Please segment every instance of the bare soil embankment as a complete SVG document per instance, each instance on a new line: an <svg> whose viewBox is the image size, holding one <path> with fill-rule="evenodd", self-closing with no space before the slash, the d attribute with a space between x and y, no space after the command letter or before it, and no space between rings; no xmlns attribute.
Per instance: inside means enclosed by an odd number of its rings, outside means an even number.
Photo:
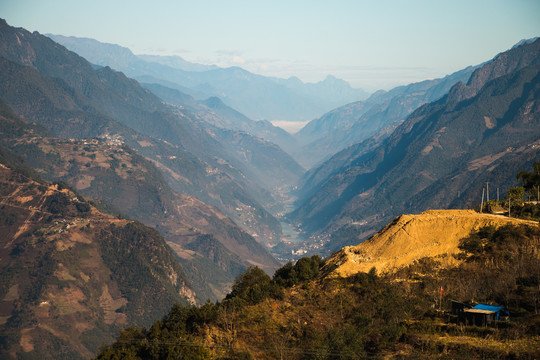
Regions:
<svg viewBox="0 0 540 360"><path fill-rule="evenodd" d="M438 258L444 266L456 265L458 261L451 255L458 254L459 240L468 236L471 232L490 225L498 227L510 224L525 224L538 226L538 222L509 218L504 216L478 213L472 210L430 210L417 215L401 215L383 229L366 241L356 246L348 246L333 254L327 263L326 268L331 270L333 275L346 277L361 272L367 272L374 266L378 273L391 271L410 264L419 259L425 257Z"/></svg>

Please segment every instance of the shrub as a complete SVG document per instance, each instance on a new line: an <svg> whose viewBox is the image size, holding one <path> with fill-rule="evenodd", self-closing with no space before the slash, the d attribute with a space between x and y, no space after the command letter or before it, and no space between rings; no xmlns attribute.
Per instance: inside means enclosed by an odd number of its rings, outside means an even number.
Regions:
<svg viewBox="0 0 540 360"><path fill-rule="evenodd" d="M226 297L227 299L234 298L239 298L245 301L247 304L254 305L260 302L265 298L277 292L277 288L272 282L271 278L261 269L257 267L249 267L245 273L237 277L232 287L231 293Z"/></svg>

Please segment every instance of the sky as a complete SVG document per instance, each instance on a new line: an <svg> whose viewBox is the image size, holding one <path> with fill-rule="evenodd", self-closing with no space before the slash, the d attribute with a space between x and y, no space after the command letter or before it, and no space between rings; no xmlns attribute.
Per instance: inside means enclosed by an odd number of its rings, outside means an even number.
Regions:
<svg viewBox="0 0 540 360"><path fill-rule="evenodd" d="M330 74L348 81L354 87L373 91L446 75L472 65L479 64L510 48L520 40L540 36L540 0L407 0L284 0L215 1L203 0L132 0L128 1L114 0L0 0L0 14L10 25L38 32L90 38L127 47L137 54L176 55L192 62L222 66L239 66L257 74L285 78L296 76L307 83L320 81Z"/></svg>

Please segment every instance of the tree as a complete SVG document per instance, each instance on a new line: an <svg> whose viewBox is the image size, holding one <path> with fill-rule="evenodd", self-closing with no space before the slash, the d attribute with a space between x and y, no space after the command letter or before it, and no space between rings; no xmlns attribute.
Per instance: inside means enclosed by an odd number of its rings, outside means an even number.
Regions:
<svg viewBox="0 0 540 360"><path fill-rule="evenodd" d="M270 296L274 291L274 286L270 277L261 269L257 267L249 267L246 272L237 277L232 287L231 293L227 295L227 299L234 298L239 298L245 301L249 304L252 305L259 303L265 298Z"/></svg>
<svg viewBox="0 0 540 360"><path fill-rule="evenodd" d="M535 161L533 165L533 172L528 172L522 169L517 175L517 179L522 183L524 187L532 198L536 198L538 201L538 195L540 191L540 161Z"/></svg>
<svg viewBox="0 0 540 360"><path fill-rule="evenodd" d="M525 191L524 187L516 187L509 189L507 195L506 193L505 200L507 201L511 200L513 206L517 205L520 206L523 204L523 199L525 195Z"/></svg>
<svg viewBox="0 0 540 360"><path fill-rule="evenodd" d="M314 279L319 276L319 269L322 264L322 260L319 256L315 255L310 258L305 257L298 260L295 267L299 280L304 281L310 280Z"/></svg>
<svg viewBox="0 0 540 360"><path fill-rule="evenodd" d="M311 257L304 257L298 260L294 265L290 262L289 262L277 270L274 275L273 280L277 285L284 287L290 287L305 281L316 279L320 273L320 269L324 262L317 254Z"/></svg>

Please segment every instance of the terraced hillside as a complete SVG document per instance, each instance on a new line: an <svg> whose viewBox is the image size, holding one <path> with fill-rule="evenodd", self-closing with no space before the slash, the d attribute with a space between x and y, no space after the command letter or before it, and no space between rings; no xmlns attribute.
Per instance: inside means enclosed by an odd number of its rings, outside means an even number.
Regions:
<svg viewBox="0 0 540 360"><path fill-rule="evenodd" d="M122 327L131 325L146 326L158 319L176 302L187 304L196 300L184 273L170 248L156 231L136 222L117 218L99 211L79 195L59 184L46 183L31 175L14 169L13 162L5 160L13 155L2 149L0 155L0 332L0 358L76 359L92 357L100 345L112 339Z"/></svg>
<svg viewBox="0 0 540 360"><path fill-rule="evenodd" d="M187 274L194 284L199 301L204 302L208 298L216 300L222 298L230 288L235 277L249 266L258 266L271 273L279 265L263 246L217 209L204 203L192 196L173 191L153 163L137 154L119 138L110 136L87 139L61 139L48 134L43 128L27 123L12 113L7 105L0 103L0 145L5 146L17 154L42 177L49 181L63 181L85 196L99 202L100 206L114 212L142 222L159 230L181 259ZM222 250L218 254L212 254L200 245L210 243ZM248 210L242 213L247 220L255 222Z"/></svg>

